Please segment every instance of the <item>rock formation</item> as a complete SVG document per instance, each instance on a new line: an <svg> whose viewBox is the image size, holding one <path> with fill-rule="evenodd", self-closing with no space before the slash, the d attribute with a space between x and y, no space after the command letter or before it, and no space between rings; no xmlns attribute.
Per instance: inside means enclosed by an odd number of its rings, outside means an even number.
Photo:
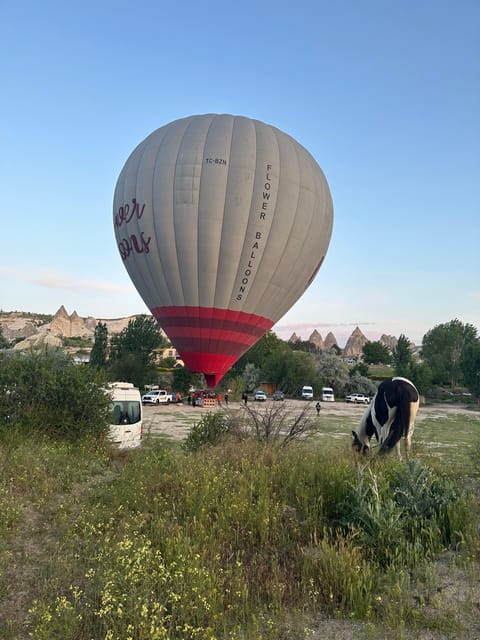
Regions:
<svg viewBox="0 0 480 640"><path fill-rule="evenodd" d="M326 336L324 342L324 347L325 349L329 349L335 346L338 348L338 344L336 339L333 333L329 332Z"/></svg>
<svg viewBox="0 0 480 640"><path fill-rule="evenodd" d="M300 340L300 339L296 334L295 332L294 332L289 339L288 342L299 342Z"/></svg>
<svg viewBox="0 0 480 640"><path fill-rule="evenodd" d="M358 326L357 326L352 333L347 342L344 348L343 353L343 357L350 357L360 355L363 350L363 346L369 341L366 337L362 332Z"/></svg>
<svg viewBox="0 0 480 640"><path fill-rule="evenodd" d="M39 332L36 334L28 337L16 343L12 348L16 351L30 350L33 347L37 347L47 345L53 347L61 347L63 343L61 338L44 332Z"/></svg>
<svg viewBox="0 0 480 640"><path fill-rule="evenodd" d="M310 336L308 340L315 345L318 349L323 350L325 347L324 342L322 338L320 333L316 330L314 330Z"/></svg>
<svg viewBox="0 0 480 640"><path fill-rule="evenodd" d="M384 334L380 337L380 342L383 344L392 352L396 349L398 343L398 339L396 337Z"/></svg>

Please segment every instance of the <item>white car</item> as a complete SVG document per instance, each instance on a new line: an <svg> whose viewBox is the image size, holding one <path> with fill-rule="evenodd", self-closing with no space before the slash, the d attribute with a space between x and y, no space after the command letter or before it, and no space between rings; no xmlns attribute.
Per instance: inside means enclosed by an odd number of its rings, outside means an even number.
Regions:
<svg viewBox="0 0 480 640"><path fill-rule="evenodd" d="M347 403L362 404L369 404L370 400L370 398L361 393L353 393L346 396L345 400Z"/></svg>
<svg viewBox="0 0 480 640"><path fill-rule="evenodd" d="M154 405L161 404L169 404L172 400L172 394L166 391L161 389L153 390L148 392L142 396L142 404L150 404Z"/></svg>
<svg viewBox="0 0 480 640"><path fill-rule="evenodd" d="M257 390L254 396L254 400L257 401L266 401L267 399L266 393L262 390Z"/></svg>

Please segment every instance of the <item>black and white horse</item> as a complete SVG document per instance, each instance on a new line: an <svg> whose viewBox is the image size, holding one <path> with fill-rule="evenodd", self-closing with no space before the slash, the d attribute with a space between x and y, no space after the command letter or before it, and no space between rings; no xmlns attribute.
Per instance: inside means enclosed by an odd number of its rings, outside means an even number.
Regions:
<svg viewBox="0 0 480 640"><path fill-rule="evenodd" d="M408 460L417 412L419 407L419 394L412 382L405 378L395 377L380 383L377 392L362 417L357 431L352 431L353 437L352 447L358 451L369 452L370 442L373 435L380 443L380 454L386 453L394 448L401 459L400 444L401 438L405 437L405 452Z"/></svg>

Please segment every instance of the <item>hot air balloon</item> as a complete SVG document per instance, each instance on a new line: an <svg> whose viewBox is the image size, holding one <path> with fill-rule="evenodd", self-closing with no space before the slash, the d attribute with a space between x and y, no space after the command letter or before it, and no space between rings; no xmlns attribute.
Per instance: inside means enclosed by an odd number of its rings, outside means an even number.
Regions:
<svg viewBox="0 0 480 640"><path fill-rule="evenodd" d="M208 114L182 118L155 130L134 149L121 171L115 189L113 211L115 233L121 258L136 288L190 371L204 373L208 386L214 386L242 355L285 314L309 286L325 258L332 232L333 210L331 195L323 172L308 151L287 134L268 124L241 116Z"/></svg>

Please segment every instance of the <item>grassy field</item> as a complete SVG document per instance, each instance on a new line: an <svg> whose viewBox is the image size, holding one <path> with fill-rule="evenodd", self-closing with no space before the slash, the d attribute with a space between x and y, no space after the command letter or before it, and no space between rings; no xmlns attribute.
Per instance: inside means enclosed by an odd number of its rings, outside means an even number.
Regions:
<svg viewBox="0 0 480 640"><path fill-rule="evenodd" d="M0 637L5 640L148 639L210 640L412 638L480 638L478 564L480 556L479 521L480 416L437 412L419 421L414 438L414 460L408 465L392 458L357 459L350 450L348 435L357 422L356 415L322 415L317 435L283 449L234 438L191 454L164 438L147 438L140 450L123 454L95 441L73 445L3 432L0 438Z"/></svg>

